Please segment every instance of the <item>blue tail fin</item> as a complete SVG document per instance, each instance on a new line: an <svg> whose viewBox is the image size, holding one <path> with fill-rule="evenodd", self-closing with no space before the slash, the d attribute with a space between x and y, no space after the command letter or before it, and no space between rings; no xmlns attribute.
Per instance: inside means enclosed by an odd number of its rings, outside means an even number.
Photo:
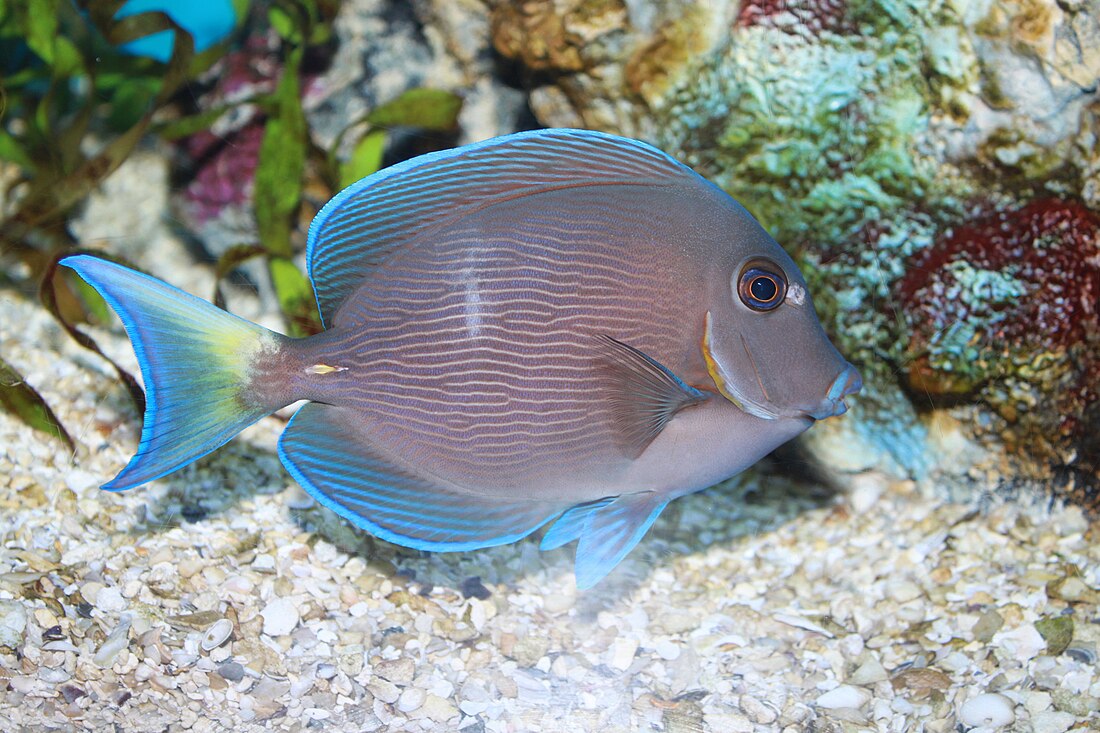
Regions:
<svg viewBox="0 0 1100 733"><path fill-rule="evenodd" d="M121 319L137 356L146 389L146 404L141 441L136 455L114 479L102 486L106 490L130 489L165 475L216 449L249 425L283 405L266 404L248 389L250 369L259 355L277 349L280 336L151 277L95 257L80 255L66 258L59 263L74 270L103 296Z"/></svg>

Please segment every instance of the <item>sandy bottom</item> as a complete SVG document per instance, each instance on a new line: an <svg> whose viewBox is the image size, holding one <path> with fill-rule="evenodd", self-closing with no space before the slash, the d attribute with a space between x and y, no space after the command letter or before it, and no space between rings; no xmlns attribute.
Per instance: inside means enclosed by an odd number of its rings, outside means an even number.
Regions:
<svg viewBox="0 0 1100 733"><path fill-rule="evenodd" d="M0 726L3 730L390 731L823 731L1084 730L1097 728L1100 551L1078 509L997 504L966 506L929 499L907 484L860 476L849 496L821 500L789 480L757 471L739 482L676 501L632 555L596 589L579 594L574 588L571 547L540 554L536 540L465 554L419 554L374 539L307 501L282 469L273 449L283 423L269 418L207 459L149 487L113 495L97 488L123 466L135 448L141 420L102 361L75 346L31 303L0 290L0 350L47 397L79 444L76 453L0 414ZM111 353L133 365L128 345L120 332L98 334Z"/></svg>

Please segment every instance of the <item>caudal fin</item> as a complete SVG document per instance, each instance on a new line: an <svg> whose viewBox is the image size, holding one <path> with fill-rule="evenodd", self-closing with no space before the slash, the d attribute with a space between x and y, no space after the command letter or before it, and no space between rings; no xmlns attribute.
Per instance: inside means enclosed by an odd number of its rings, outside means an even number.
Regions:
<svg viewBox="0 0 1100 733"><path fill-rule="evenodd" d="M115 478L102 486L106 490L130 489L165 475L213 451L249 425L281 406L266 404L249 390L249 373L258 356L277 348L279 335L226 312L205 301L148 276L119 265L86 255L65 258L59 263L73 269L103 296L121 319L137 356L146 389L146 405L141 440L136 455Z"/></svg>

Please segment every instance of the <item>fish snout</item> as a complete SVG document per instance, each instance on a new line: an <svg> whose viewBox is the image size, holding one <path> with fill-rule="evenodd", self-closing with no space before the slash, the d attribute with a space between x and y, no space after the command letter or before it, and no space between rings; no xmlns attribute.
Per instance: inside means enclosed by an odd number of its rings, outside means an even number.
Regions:
<svg viewBox="0 0 1100 733"><path fill-rule="evenodd" d="M848 409L844 399L847 395L855 394L862 389L862 380L860 374L851 364L847 364L831 385L824 400L814 409L807 412L808 416L818 420L840 415L845 413Z"/></svg>

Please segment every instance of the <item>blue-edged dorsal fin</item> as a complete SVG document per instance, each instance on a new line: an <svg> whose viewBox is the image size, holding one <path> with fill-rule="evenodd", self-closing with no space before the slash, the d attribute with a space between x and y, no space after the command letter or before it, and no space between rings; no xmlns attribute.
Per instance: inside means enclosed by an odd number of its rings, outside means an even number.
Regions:
<svg viewBox="0 0 1100 733"><path fill-rule="evenodd" d="M606 499L576 506L563 514L544 536L540 549L546 550L558 547L574 539L579 539L575 563L576 586L580 589L591 588L611 571L642 538L667 504L667 499L653 492L639 492Z"/></svg>
<svg viewBox="0 0 1100 733"><path fill-rule="evenodd" d="M279 455L286 468L303 487L323 505L384 540L415 549L438 551L469 550L510 543L525 537L563 509L560 502L512 501L466 493L441 481L426 476L370 443L360 426L361 418L346 408L309 402L294 415L279 441Z"/></svg>
<svg viewBox="0 0 1100 733"><path fill-rule="evenodd" d="M368 176L340 192L315 216L308 235L307 263L324 324L332 325L341 302L360 284L368 271L384 262L400 246L432 229L496 203L549 190L574 187L624 184L689 185L711 185L693 171L661 151L642 142L598 132L568 129L552 129L517 133L411 159Z"/></svg>
<svg viewBox="0 0 1100 733"><path fill-rule="evenodd" d="M686 384L663 365L640 350L601 333L596 338L605 377L605 391L614 421L617 439L628 456L635 457L642 453L675 414L684 408L701 402L707 398L704 393Z"/></svg>

